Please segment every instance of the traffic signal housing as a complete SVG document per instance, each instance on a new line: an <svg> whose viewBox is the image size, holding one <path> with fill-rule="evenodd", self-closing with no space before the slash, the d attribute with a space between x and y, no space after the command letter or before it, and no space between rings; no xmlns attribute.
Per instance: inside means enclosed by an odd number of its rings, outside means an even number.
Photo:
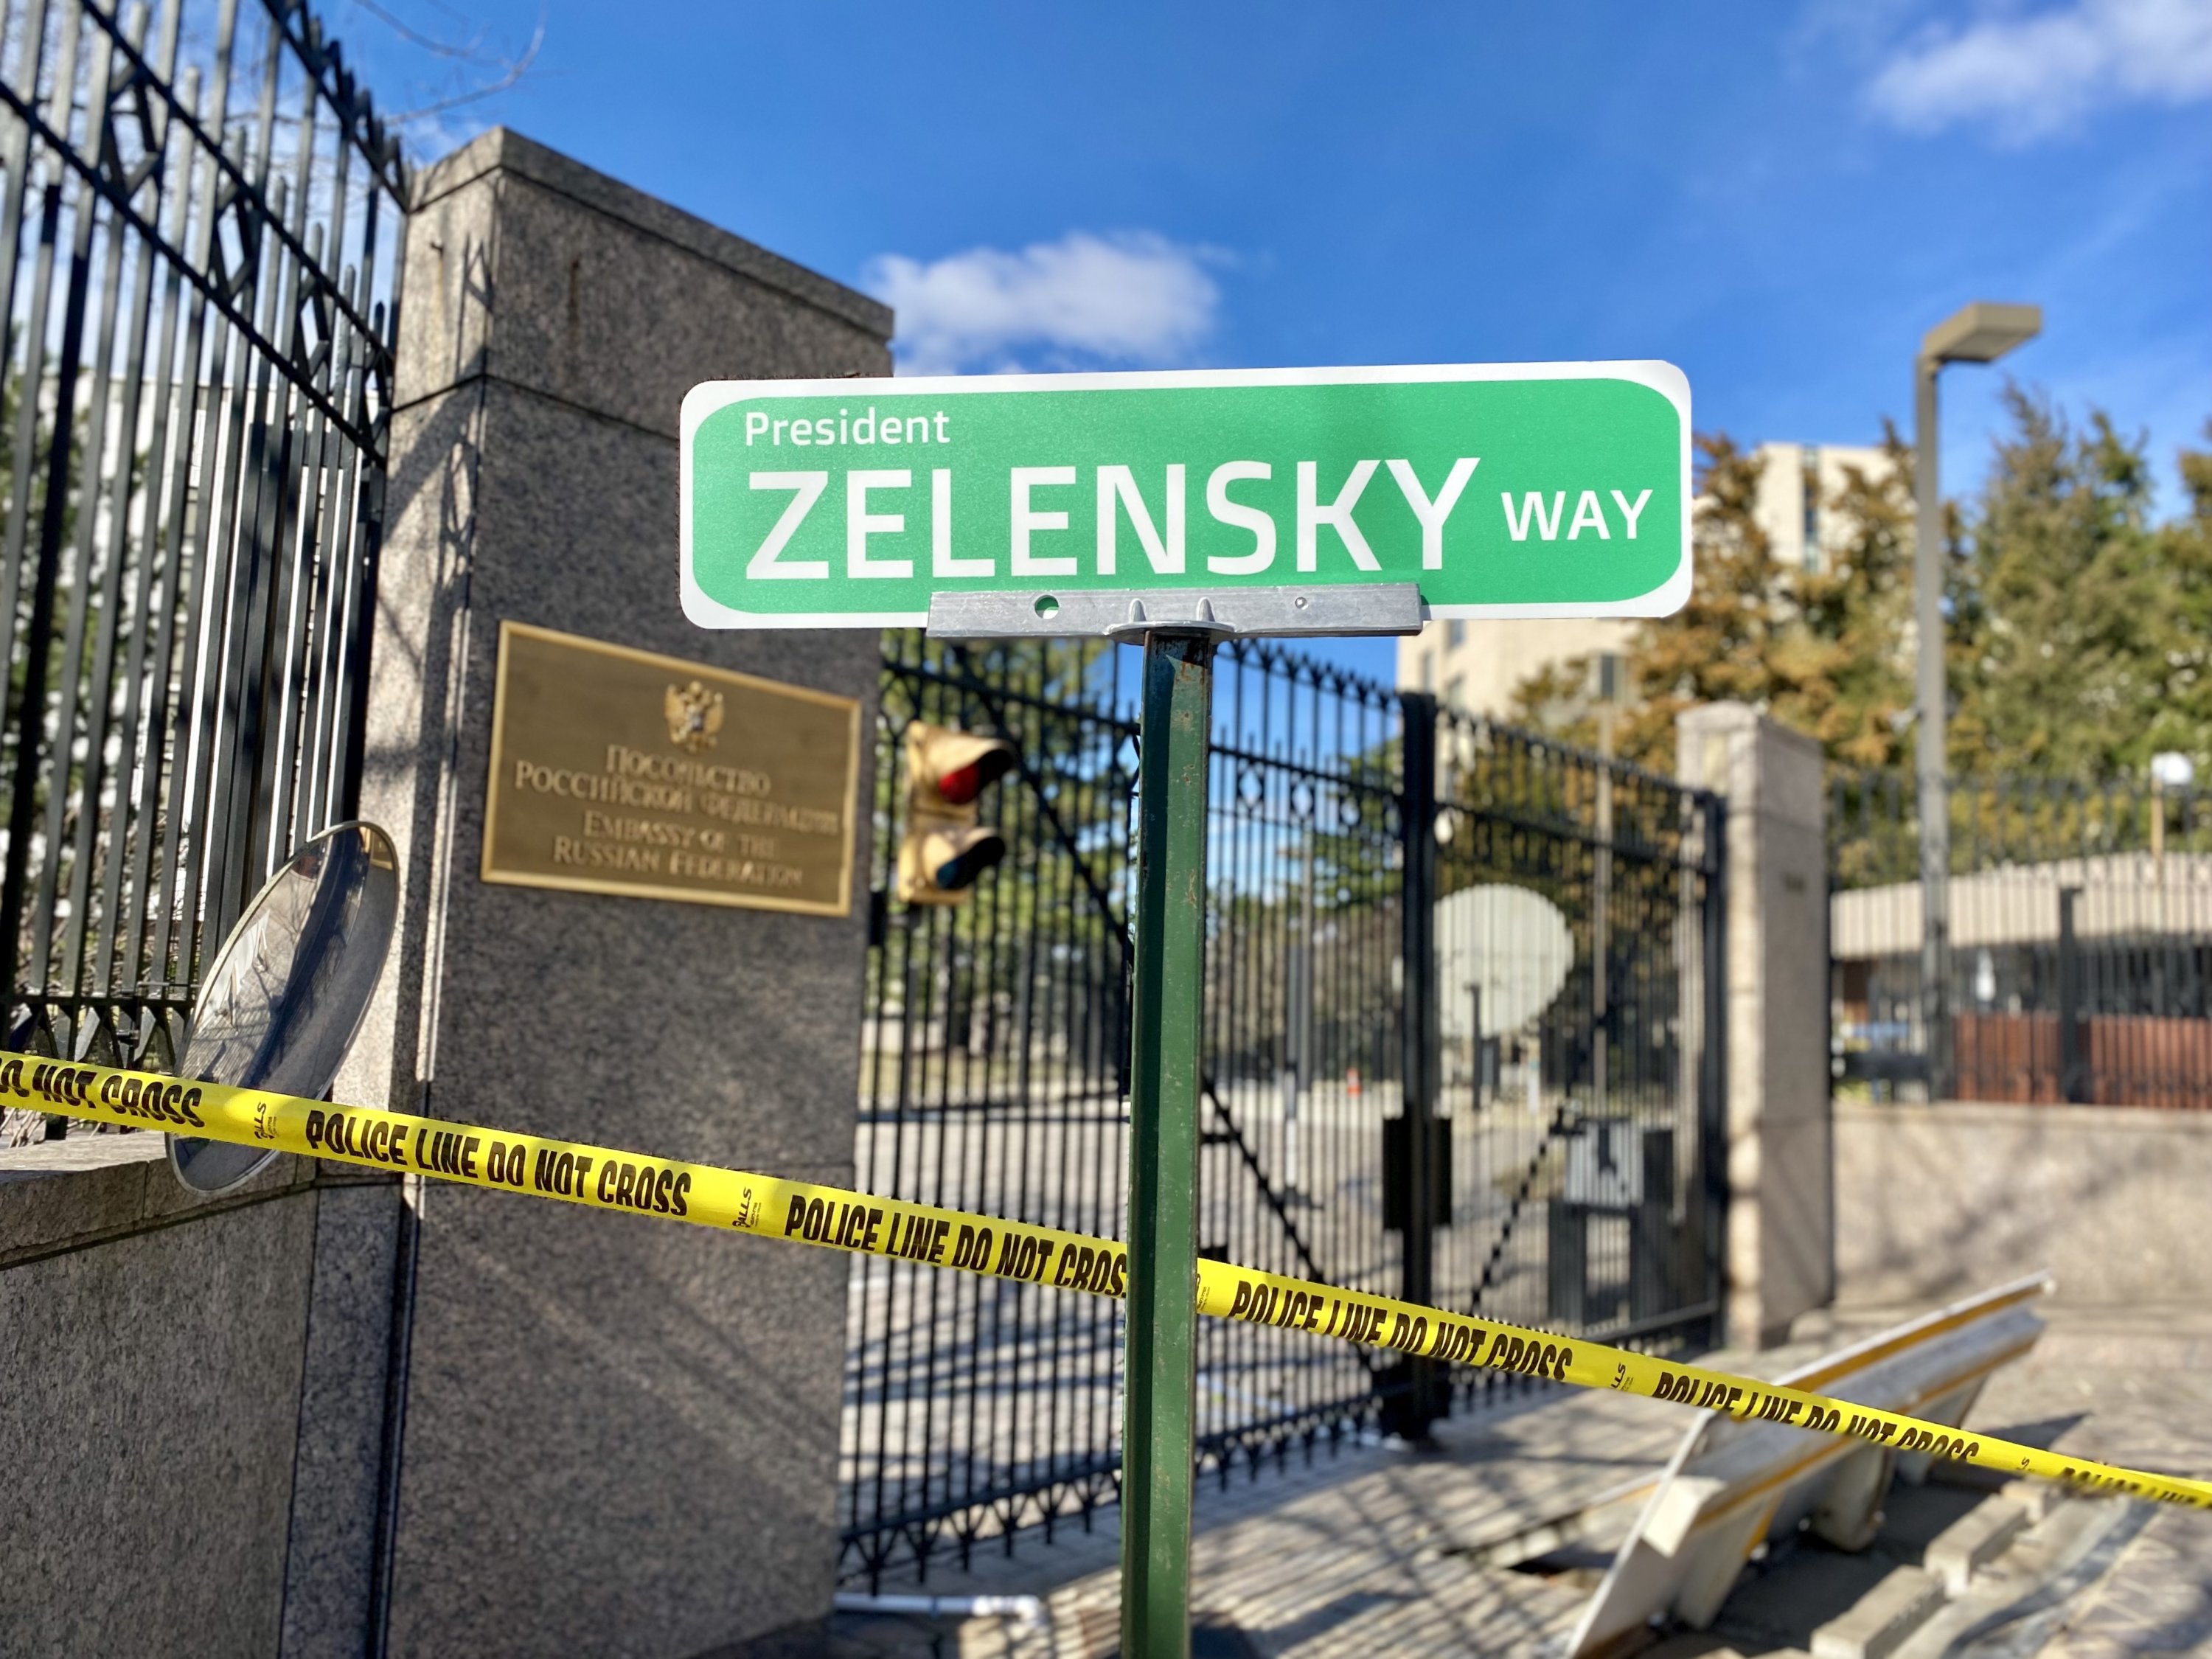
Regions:
<svg viewBox="0 0 2212 1659"><path fill-rule="evenodd" d="M915 720L906 727L904 744L907 809L897 864L896 897L906 905L958 905L966 902L980 876L1002 860L1008 849L998 829L979 823L979 801L983 791L1012 769L1017 756L1010 742Z"/></svg>

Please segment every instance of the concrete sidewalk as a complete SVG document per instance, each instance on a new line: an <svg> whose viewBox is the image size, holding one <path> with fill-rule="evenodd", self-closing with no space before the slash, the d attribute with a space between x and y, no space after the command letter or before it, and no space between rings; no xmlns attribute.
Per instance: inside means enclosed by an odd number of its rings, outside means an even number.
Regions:
<svg viewBox="0 0 2212 1659"><path fill-rule="evenodd" d="M1582 1584L1481 1567L1476 1559L1503 1540L1656 1474L1689 1420L1680 1408L1632 1395L1554 1389L1440 1425L1433 1449L1352 1443L1259 1473L1202 1481L1196 1496L1193 1577L1196 1655L1312 1658L1385 1653L1523 1653L1564 1636L1582 1604ZM1117 1650L1119 1510L1101 1512L1092 1530L1049 1545L1024 1537L1013 1556L981 1555L966 1571L939 1562L921 1583L909 1574L884 1581L884 1593L1040 1595L1050 1608L1050 1630L1023 1630L1013 1620L972 1620L955 1632L948 1623L873 1615L839 1615L830 1650L840 1659L955 1653L967 1659L1105 1659ZM1778 1371L1810 1351L1796 1345L1763 1355L1727 1357L1737 1368Z"/></svg>
<svg viewBox="0 0 2212 1659"><path fill-rule="evenodd" d="M1555 1392L1441 1425L1433 1451L1355 1445L1199 1488L1194 1565L1196 1659L1368 1659L1375 1654L1534 1654L1564 1637L1601 1565L1543 1577L1482 1565L1504 1540L1657 1471L1690 1419L1679 1408L1622 1395ZM2051 1326L2031 1358L1998 1373L1969 1419L1984 1431L2165 1472L2212 1474L2212 1309L2077 1310L2058 1303L2043 1309ZM1116 1651L1118 1510L1108 1509L1091 1529L1049 1544L1025 1536L1011 1558L993 1551L963 1571L949 1561L883 1583L884 1592L1039 1595L1050 1611L1048 1626L1025 1629L1013 1620L930 1620L878 1614L842 1614L832 1623L828 1651L840 1659L939 1655L981 1659L1103 1659ZM2212 1652L2212 1514L2160 1509L2136 1529L2095 1580L1975 1641L1972 1654L2076 1659ZM1807 1322L1790 1347L1755 1356L1713 1354L1707 1363L1765 1374L1924 1310L1852 1308Z"/></svg>
<svg viewBox="0 0 2212 1659"><path fill-rule="evenodd" d="M1936 1618L1895 1649L1898 1658L2100 1659L2212 1651L2212 1513L2078 1497L2060 1507L2081 1512L2039 1543L2037 1530L2023 1534L2021 1551L1996 1558L1990 1581L1962 1599L1956 1616ZM2144 1469L2201 1477L2212 1474L2212 1308L2097 1309L2047 1301L2039 1309L2048 1327L2032 1354L1995 1374L1966 1421L1985 1433ZM1892 1566L1926 1566L1923 1549L1936 1532L1995 1491L1975 1470L1938 1471L1926 1486L1893 1488L1875 1547L1862 1556L1802 1547L1747 1574L1721 1613L1710 1641L1681 1637L1656 1650L1674 1659L1780 1659L1820 1645L1812 1632L1829 1617L1846 1612ZM1798 1322L1797 1333L1833 1347L1888 1327L1923 1309L1867 1306L1826 1310Z"/></svg>
<svg viewBox="0 0 2212 1659"><path fill-rule="evenodd" d="M1995 1376L1969 1422L1988 1431L2141 1469L2202 1478L2212 1477L2212 1307L2080 1308L2058 1301L2043 1309L2050 1327L2033 1355ZM2099 1580L2015 1634L2022 1643L2041 1637L2040 1645L1987 1645L1989 1654L2041 1654L2046 1659L2117 1659L2120 1656L2212 1653L2212 1512L2147 1505L2148 1520Z"/></svg>
<svg viewBox="0 0 2212 1659"><path fill-rule="evenodd" d="M1585 1394L1444 1425L1433 1451L1352 1444L1262 1472L1203 1481L1196 1497L1192 1593L1198 1655L1247 1656L1527 1651L1571 1624L1580 1598L1534 1578L1475 1571L1461 1553L1655 1468L1680 1431L1680 1417L1650 1401ZM1103 1659L1117 1651L1119 1510L1100 1512L1093 1529L1049 1545L1025 1537L1013 1556L982 1555L965 1572L939 1564L921 1584L910 1577L884 1582L884 1592L1041 1595L1050 1609L1049 1630L1023 1630L1014 1620L969 1620L950 1644L920 1622L841 1614L830 1651L841 1659L942 1653L975 1659Z"/></svg>

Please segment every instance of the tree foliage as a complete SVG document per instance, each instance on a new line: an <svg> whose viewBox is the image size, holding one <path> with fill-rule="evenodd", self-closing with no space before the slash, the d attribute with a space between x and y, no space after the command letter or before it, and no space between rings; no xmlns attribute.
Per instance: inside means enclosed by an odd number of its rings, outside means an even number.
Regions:
<svg viewBox="0 0 2212 1659"><path fill-rule="evenodd" d="M2007 394L2014 429L2000 443L1970 526L1952 620L1950 748L1954 770L1970 773L2026 770L2088 779L2138 774L2158 750L2181 749L2206 762L2208 700L2203 678L2208 593L2204 491L2192 484L2194 511L2178 523L2156 527L2149 522L2153 482L2143 438L2125 438L2100 410L2077 430L2047 403L2013 388ZM2184 455L2185 476L2203 482L2212 457Z"/></svg>
<svg viewBox="0 0 2212 1659"><path fill-rule="evenodd" d="M1893 430L1885 438L1891 467L1875 476L1853 466L1830 508L1844 514L1850 533L1816 569L1780 564L1755 511L1763 460L1723 434L1699 436L1692 592L1682 611L1641 627L1628 650L1631 696L1614 718L1615 751L1660 771L1672 769L1676 715L1701 702L1745 701L1818 738L1831 757L1860 766L1884 766L1897 758L1911 699L1910 653L1911 488L1909 453ZM1587 658L1550 665L1516 690L1515 718L1588 744L1597 742L1599 712L1589 699Z"/></svg>
<svg viewBox="0 0 2212 1659"><path fill-rule="evenodd" d="M1951 769L1964 775L2033 771L2094 779L2138 774L2154 751L2180 749L2212 770L2212 452L2181 453L2185 510L2170 523L2154 524L2145 440L2124 436L2100 410L2077 430L2051 404L2014 387L2006 395L2012 422L1976 501L1945 510ZM1723 698L1747 702L1818 739L1832 765L1881 770L1911 765L1913 660L1913 453L1890 426L1883 469L1851 469L1822 507L1845 527L1815 568L1779 562L1755 514L1761 461L1723 434L1700 436L1693 591L1682 611L1642 626L1629 647L1630 697L1613 716L1615 749L1656 769L1672 769L1674 718L1687 707ZM1600 734L1586 658L1551 665L1516 690L1514 718L1573 741L1595 744Z"/></svg>
<svg viewBox="0 0 2212 1659"><path fill-rule="evenodd" d="M2185 514L2158 529L2159 564L2170 582L2160 610L2167 633L2165 652L2166 696L2151 730L2151 751L2172 748L2191 754L2201 778L2212 775L2212 448L2179 453L2179 470L2186 501ZM2212 419L2203 431L2208 446L2212 446Z"/></svg>

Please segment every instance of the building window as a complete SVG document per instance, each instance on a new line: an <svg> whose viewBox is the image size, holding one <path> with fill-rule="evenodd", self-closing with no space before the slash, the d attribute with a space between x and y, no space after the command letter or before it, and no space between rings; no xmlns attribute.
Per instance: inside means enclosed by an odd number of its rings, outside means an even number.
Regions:
<svg viewBox="0 0 2212 1659"><path fill-rule="evenodd" d="M1430 693L1434 690L1435 663L1433 653L1424 651L1419 653L1419 677L1420 690Z"/></svg>
<svg viewBox="0 0 2212 1659"><path fill-rule="evenodd" d="M1463 692L1463 677L1455 675L1446 681L1443 700L1449 708L1456 711L1462 708Z"/></svg>
<svg viewBox="0 0 2212 1659"><path fill-rule="evenodd" d="M1455 618L1447 621L1447 647L1455 649L1465 644L1466 625L1463 619Z"/></svg>
<svg viewBox="0 0 2212 1659"><path fill-rule="evenodd" d="M1821 495L1819 447L1808 444L1803 450L1802 480L1803 501L1801 560L1803 569L1817 573L1824 568L1824 550L1821 539Z"/></svg>

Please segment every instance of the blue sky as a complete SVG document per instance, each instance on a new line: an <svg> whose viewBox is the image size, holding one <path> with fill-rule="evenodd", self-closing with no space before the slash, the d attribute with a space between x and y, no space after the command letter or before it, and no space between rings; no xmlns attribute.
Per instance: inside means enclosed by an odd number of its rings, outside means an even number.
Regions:
<svg viewBox="0 0 2212 1659"><path fill-rule="evenodd" d="M368 64L387 109L488 82L544 23L542 47L515 88L421 123L418 158L500 121L805 264L898 302L908 367L969 369L1667 357L1689 373L1698 424L1753 441L1866 441L1909 411L1909 359L1923 330L1972 297L2041 303L2046 333L2006 365L2078 416L2094 404L2150 435L2162 478L2212 412L2212 8L2203 0L1845 0L1600 4L678 4L636 0L325 0L330 23ZM1998 370L1949 370L1943 426L1948 486L1972 488L2001 422ZM386 17L433 40L478 41L478 63L436 58L398 38Z"/></svg>

